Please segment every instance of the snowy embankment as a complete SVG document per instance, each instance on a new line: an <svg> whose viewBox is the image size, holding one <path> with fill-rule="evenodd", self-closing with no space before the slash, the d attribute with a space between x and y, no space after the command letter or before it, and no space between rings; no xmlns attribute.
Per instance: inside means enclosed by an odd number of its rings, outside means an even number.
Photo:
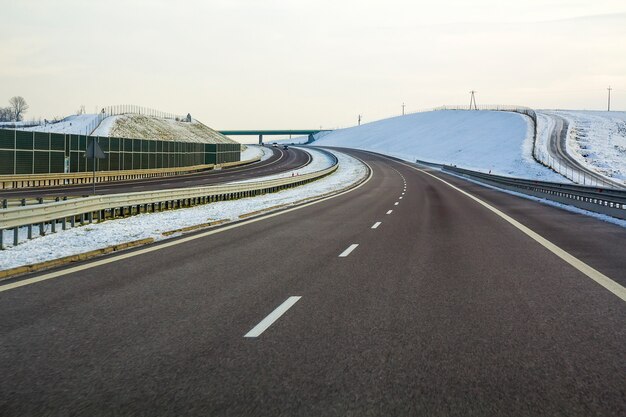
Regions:
<svg viewBox="0 0 626 417"><path fill-rule="evenodd" d="M82 114L80 115L75 115L69 116L57 122L51 122L36 126L21 129L21 130L54 133L84 135L91 132L86 131L94 126L98 118L98 114Z"/></svg>
<svg viewBox="0 0 626 417"><path fill-rule="evenodd" d="M35 238L0 252L0 270L56 259L126 242L147 238L164 239L163 232L218 220L235 221L242 215L278 206L291 205L297 202L343 189L359 182L367 173L366 167L359 161L342 153L333 151L339 162L339 167L335 173L303 186L255 197L219 202L188 208L155 213L148 213L126 218L91 224ZM313 159L311 165L315 163L320 170L329 166L332 160L322 152L310 149ZM26 227L19 231L22 239L26 239ZM9 241L8 231L4 241Z"/></svg>
<svg viewBox="0 0 626 417"><path fill-rule="evenodd" d="M271 149L256 145L246 145L246 149L241 152L241 160L243 161L250 160L255 158L260 157L262 161L269 159L273 153Z"/></svg>
<svg viewBox="0 0 626 417"><path fill-rule="evenodd" d="M419 113L382 120L355 127L333 131L315 141L315 146L331 146L355 148L382 153L410 161L421 160L437 163L456 165L464 168L502 175L549 181L564 181L563 177L538 163L532 158L532 124L527 117L517 113L498 111L478 111L444 110Z"/></svg>
<svg viewBox="0 0 626 417"><path fill-rule="evenodd" d="M562 117L569 122L568 137L566 144L568 153L585 167L606 177L626 184L626 112L582 111L545 111L545 118L552 114Z"/></svg>

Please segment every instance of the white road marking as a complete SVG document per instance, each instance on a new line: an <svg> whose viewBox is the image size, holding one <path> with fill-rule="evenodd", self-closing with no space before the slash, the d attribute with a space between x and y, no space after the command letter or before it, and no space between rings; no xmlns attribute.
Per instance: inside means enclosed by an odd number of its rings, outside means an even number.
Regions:
<svg viewBox="0 0 626 417"><path fill-rule="evenodd" d="M509 223L564 261L612 293L621 299L626 302L626 288L567 252L537 233L488 203L461 189L443 179L436 176L424 170L402 163L395 161L385 157L387 159L399 163L417 171L421 172L447 185L483 206Z"/></svg>
<svg viewBox="0 0 626 417"><path fill-rule="evenodd" d="M277 320L302 297L300 296L291 296L286 300L271 313L267 316L253 328L249 332L244 335L244 337L249 338L255 338L259 336Z"/></svg>
<svg viewBox="0 0 626 417"><path fill-rule="evenodd" d="M400 202L395 202L394 204L396 207L399 203Z"/></svg>
<svg viewBox="0 0 626 417"><path fill-rule="evenodd" d="M346 257L360 245L358 244L353 244L351 245L338 256L340 257Z"/></svg>
<svg viewBox="0 0 626 417"><path fill-rule="evenodd" d="M367 179L357 186L348 190L285 210L261 216L245 221L226 226L219 229L213 230L160 244L131 252L125 253L107 258L101 259L81 265L42 275L17 281L12 283L0 286L0 292L6 291L67 275L129 258L156 251L223 232L267 219L282 215L333 199L354 191L360 188L370 181L373 176L373 170L365 161L355 157L357 159L369 168L369 175Z"/></svg>
<svg viewBox="0 0 626 417"><path fill-rule="evenodd" d="M400 200L404 198L402 197L401 195L399 198Z"/></svg>
<svg viewBox="0 0 626 417"><path fill-rule="evenodd" d="M405 195L405 192L403 192L402 195Z"/></svg>
<svg viewBox="0 0 626 417"><path fill-rule="evenodd" d="M392 213L394 211L392 210L388 210L386 214L388 215Z"/></svg>
<svg viewBox="0 0 626 417"><path fill-rule="evenodd" d="M377 229L379 227L382 222L377 222L370 228L373 229Z"/></svg>

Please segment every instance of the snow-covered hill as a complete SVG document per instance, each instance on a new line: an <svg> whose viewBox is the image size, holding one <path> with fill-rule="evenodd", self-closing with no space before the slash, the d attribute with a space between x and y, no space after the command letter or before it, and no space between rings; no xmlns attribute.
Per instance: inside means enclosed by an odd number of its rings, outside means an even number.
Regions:
<svg viewBox="0 0 626 417"><path fill-rule="evenodd" d="M419 113L382 120L355 127L333 131L316 140L314 144L320 146L340 146L374 151L394 156L411 161L418 159L437 163L452 164L460 167L503 175L550 181L564 182L564 178L536 162L532 157L532 122L525 116L513 112L484 111L443 110Z"/></svg>
<svg viewBox="0 0 626 417"><path fill-rule="evenodd" d="M127 114L125 115L107 117L94 132L93 135L147 139L170 140L177 140L191 142L214 143L238 143L203 124L195 120L191 122L181 122L170 119L160 118L136 114Z"/></svg>
<svg viewBox="0 0 626 417"><path fill-rule="evenodd" d="M83 114L79 115L72 115L65 118L60 121L56 122L45 123L41 125L20 129L22 130L42 132L46 132L68 134L75 134L82 135L89 134L97 120L98 116L97 114Z"/></svg>
<svg viewBox="0 0 626 417"><path fill-rule="evenodd" d="M108 136L143 139L175 140L191 142L212 143L238 143L195 120L191 122L179 122L174 120L135 114L130 114L106 117L92 133L91 132L97 124L98 114L82 114L69 116L60 121L22 129L20 130L69 134L78 134L82 135L89 134L96 136Z"/></svg>

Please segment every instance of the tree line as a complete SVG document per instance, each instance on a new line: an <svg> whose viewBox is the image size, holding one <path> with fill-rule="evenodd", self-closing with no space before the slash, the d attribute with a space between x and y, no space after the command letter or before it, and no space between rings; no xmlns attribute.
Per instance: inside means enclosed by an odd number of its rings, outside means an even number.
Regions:
<svg viewBox="0 0 626 417"><path fill-rule="evenodd" d="M26 101L23 97L19 96L15 96L10 99L8 107L0 107L0 122L18 122L23 120L24 115L27 111L29 107Z"/></svg>

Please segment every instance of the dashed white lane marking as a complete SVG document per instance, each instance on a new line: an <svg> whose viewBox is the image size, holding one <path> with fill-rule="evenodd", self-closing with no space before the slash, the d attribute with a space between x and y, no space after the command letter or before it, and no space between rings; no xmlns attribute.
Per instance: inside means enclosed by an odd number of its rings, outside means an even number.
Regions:
<svg viewBox="0 0 626 417"><path fill-rule="evenodd" d="M399 198L400 200L404 198L402 197L401 195Z"/></svg>
<svg viewBox="0 0 626 417"><path fill-rule="evenodd" d="M291 296L286 300L271 313L266 317L247 333L243 337L250 338L254 338L259 336L286 312L290 308L302 297L300 296Z"/></svg>
<svg viewBox="0 0 626 417"><path fill-rule="evenodd" d="M185 243L191 241L218 234L267 219L279 216L333 199L344 195L354 191L366 185L373 177L373 170L364 160L358 159L369 168L369 175L362 183L355 187L324 198L290 208L283 211L276 212L231 225L175 240L158 245L149 247L132 252L123 253L117 256L102 259L62 270L18 281L8 284L0 285L0 293L52 279L111 263L120 261Z"/></svg>
<svg viewBox="0 0 626 417"><path fill-rule="evenodd" d="M402 195L405 195L405 192L403 192Z"/></svg>
<svg viewBox="0 0 626 417"><path fill-rule="evenodd" d="M377 222L370 228L373 229L377 229L379 227L382 222Z"/></svg>
<svg viewBox="0 0 626 417"><path fill-rule="evenodd" d="M346 257L360 245L357 244L353 244L351 245L338 256L340 257Z"/></svg>
<svg viewBox="0 0 626 417"><path fill-rule="evenodd" d="M388 215L392 213L394 211L392 210L388 210L386 214Z"/></svg>
<svg viewBox="0 0 626 417"><path fill-rule="evenodd" d="M419 168L414 167L403 163L400 164L427 175L443 183L478 203L506 221L564 261L612 293L624 301L626 301L626 288L569 253L559 247L536 232L529 228L490 204L450 183L445 180Z"/></svg>
<svg viewBox="0 0 626 417"><path fill-rule="evenodd" d="M400 202L395 202L394 204L396 207L399 203Z"/></svg>

